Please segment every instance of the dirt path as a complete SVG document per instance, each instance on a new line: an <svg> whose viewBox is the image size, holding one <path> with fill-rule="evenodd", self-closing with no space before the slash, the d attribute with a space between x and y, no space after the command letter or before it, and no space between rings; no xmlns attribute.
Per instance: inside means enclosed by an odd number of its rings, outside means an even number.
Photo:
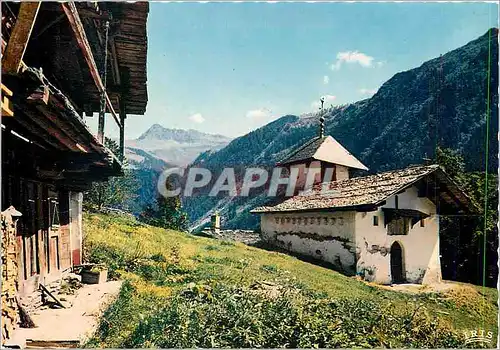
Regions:
<svg viewBox="0 0 500 350"><path fill-rule="evenodd" d="M380 288L393 291L408 293L412 294L425 293L441 293L449 291L456 288L460 288L459 284L448 281L444 281L440 283L426 285L409 283L388 285L381 285L373 283L366 283L368 284Z"/></svg>
<svg viewBox="0 0 500 350"><path fill-rule="evenodd" d="M33 314L32 318L38 328L18 328L14 333L13 338L9 343L23 344L27 341L46 342L78 342L82 345L94 332L98 324L99 317L102 313L118 295L122 281L112 281L100 284L85 285L73 296L65 296L66 300L61 303L72 306L65 309L50 309L40 310Z"/></svg>

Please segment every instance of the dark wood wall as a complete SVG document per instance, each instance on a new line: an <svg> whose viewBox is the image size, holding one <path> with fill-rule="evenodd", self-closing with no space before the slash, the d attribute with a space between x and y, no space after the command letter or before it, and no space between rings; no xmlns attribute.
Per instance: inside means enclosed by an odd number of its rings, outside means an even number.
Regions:
<svg viewBox="0 0 500 350"><path fill-rule="evenodd" d="M58 189L51 184L31 180L3 172L2 177L2 211L12 205L23 214L18 220L17 231L17 240L19 248L19 270L20 290L22 294L33 292L39 282L49 281L58 277L63 270L71 267L71 255L69 217L69 191Z"/></svg>

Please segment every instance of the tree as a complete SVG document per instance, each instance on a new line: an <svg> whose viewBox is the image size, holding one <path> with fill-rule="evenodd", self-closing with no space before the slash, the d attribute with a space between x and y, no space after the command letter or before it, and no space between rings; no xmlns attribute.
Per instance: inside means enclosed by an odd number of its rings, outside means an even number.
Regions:
<svg viewBox="0 0 500 350"><path fill-rule="evenodd" d="M126 210L128 209L126 202L134 198L137 187L137 182L133 176L132 172L127 168L128 164L125 159L123 163L124 171L124 176L111 177L107 182L94 182L92 185L90 190L85 193L84 200L84 205L87 210L101 210L105 207L111 207ZM109 138L105 138L105 144L115 155L119 154L119 147L117 143Z"/></svg>
<svg viewBox="0 0 500 350"><path fill-rule="evenodd" d="M461 217L441 217L440 222L441 250L443 273L443 277L446 278L479 284L496 285L496 279L498 271L497 264L498 234L497 226L498 216L497 208L498 204L498 194L497 190L498 180L496 174L487 174L483 172L466 172L463 157L455 151L438 147L436 151L436 160L471 199L478 209L478 215Z"/></svg>
<svg viewBox="0 0 500 350"><path fill-rule="evenodd" d="M164 197L163 195L159 194L154 204L148 204L144 210L140 215L140 219L146 223L154 226L181 231L187 231L189 222L187 215L182 208L180 196ZM168 190L172 190L174 185L170 182L166 182L166 186Z"/></svg>
<svg viewBox="0 0 500 350"><path fill-rule="evenodd" d="M436 161L441 167L445 169L446 173L454 179L460 185L464 185L465 165L465 161L463 157L456 151L448 148L441 148L439 145L436 150Z"/></svg>

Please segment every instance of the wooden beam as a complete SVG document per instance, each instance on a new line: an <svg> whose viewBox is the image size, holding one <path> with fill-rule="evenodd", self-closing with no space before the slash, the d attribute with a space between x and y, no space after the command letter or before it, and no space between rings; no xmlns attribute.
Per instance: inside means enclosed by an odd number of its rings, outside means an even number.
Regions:
<svg viewBox="0 0 500 350"><path fill-rule="evenodd" d="M6 49L5 55L2 61L2 70L4 74L16 74L20 71L21 63L29 41L40 6L41 2L21 2L18 16L8 43Z"/></svg>
<svg viewBox="0 0 500 350"><path fill-rule="evenodd" d="M4 94L10 97L14 96L13 95L13 92L2 83L1 86L1 90L3 95Z"/></svg>
<svg viewBox="0 0 500 350"><path fill-rule="evenodd" d="M49 100L50 92L49 87L45 85L39 87L32 93L27 97L28 102L37 103L41 103L47 105Z"/></svg>
<svg viewBox="0 0 500 350"><path fill-rule="evenodd" d="M51 27L56 24L63 18L65 17L65 14L60 14L58 17L43 27L42 29L38 30L37 29L37 34L32 38L35 39L39 37L46 31Z"/></svg>
<svg viewBox="0 0 500 350"><path fill-rule="evenodd" d="M51 122L65 135L71 140L79 151L87 153L90 149L83 145L90 144L90 147L99 152L102 146L96 144L91 134L84 133L77 131L82 129L82 121L80 120L78 115L74 115L72 112L68 112L61 116L61 109L65 110L65 104L71 102L59 100L55 95L51 95L49 87L46 85L41 85L36 88L34 92L28 91L27 94L28 95L27 100L28 104L34 106L38 111L43 116ZM32 117L28 114L30 118Z"/></svg>
<svg viewBox="0 0 500 350"><path fill-rule="evenodd" d="M84 110L85 116L88 117L93 117L93 115L92 106L89 104L84 104L83 108Z"/></svg>
<svg viewBox="0 0 500 350"><path fill-rule="evenodd" d="M76 145L76 143L63 133L58 130L59 129L49 122L44 118L40 118L40 115L36 114L28 109L29 108L24 108L23 111L30 119L34 123L51 135L52 137L56 139L62 144L69 149L75 152L82 152Z"/></svg>
<svg viewBox="0 0 500 350"><path fill-rule="evenodd" d="M112 63L114 74L114 78L115 76L114 82L116 85L120 85L121 83L120 71L118 62L116 49L115 42L113 36L110 36L109 40L109 44L111 49L111 53Z"/></svg>
<svg viewBox="0 0 500 350"><path fill-rule="evenodd" d="M50 140L51 139L50 134L46 133L44 130L40 130L37 126L30 122L24 120L21 114L17 117L9 120L14 123L18 124L29 132L28 138L34 142L40 144L42 148L56 149L60 150L64 148Z"/></svg>
<svg viewBox="0 0 500 350"><path fill-rule="evenodd" d="M374 205L362 205L356 208L356 212L371 212L376 211L378 210L378 206Z"/></svg>
<svg viewBox="0 0 500 350"><path fill-rule="evenodd" d="M2 117L10 117L14 116L13 107L12 108L12 103L9 98L13 96L13 94L11 90L7 88L4 84L1 84L2 99L1 103L2 109Z"/></svg>
<svg viewBox="0 0 500 350"><path fill-rule="evenodd" d="M102 10L93 10L82 8L78 10L79 15L82 17L95 19L102 20L111 20L112 18L110 13L106 11Z"/></svg>
<svg viewBox="0 0 500 350"><path fill-rule="evenodd" d="M83 26L74 2L63 2L61 5L68 18L71 27L74 33L77 42L82 51L85 61L86 61L95 84L100 94L104 92L107 109L110 112L118 126L120 126L120 121L118 116L113 107L113 106L104 86L97 68L94 57Z"/></svg>
<svg viewBox="0 0 500 350"><path fill-rule="evenodd" d="M85 143L85 141L79 136L83 136L75 132L68 126L63 124L57 115L54 114L46 108L43 108L43 105L37 105L36 107L38 111L54 124L58 128L64 133L79 151L80 152L88 153L89 149L84 148L80 143Z"/></svg>

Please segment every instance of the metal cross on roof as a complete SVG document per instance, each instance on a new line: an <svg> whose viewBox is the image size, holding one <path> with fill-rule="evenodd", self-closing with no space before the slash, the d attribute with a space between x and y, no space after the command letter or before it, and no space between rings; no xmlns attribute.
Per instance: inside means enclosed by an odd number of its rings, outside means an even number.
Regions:
<svg viewBox="0 0 500 350"><path fill-rule="evenodd" d="M320 100L321 104L321 111L319 121L320 121L319 132L319 137L322 138L324 137L324 121L325 119L323 115L323 108L324 102L325 100L323 96Z"/></svg>

